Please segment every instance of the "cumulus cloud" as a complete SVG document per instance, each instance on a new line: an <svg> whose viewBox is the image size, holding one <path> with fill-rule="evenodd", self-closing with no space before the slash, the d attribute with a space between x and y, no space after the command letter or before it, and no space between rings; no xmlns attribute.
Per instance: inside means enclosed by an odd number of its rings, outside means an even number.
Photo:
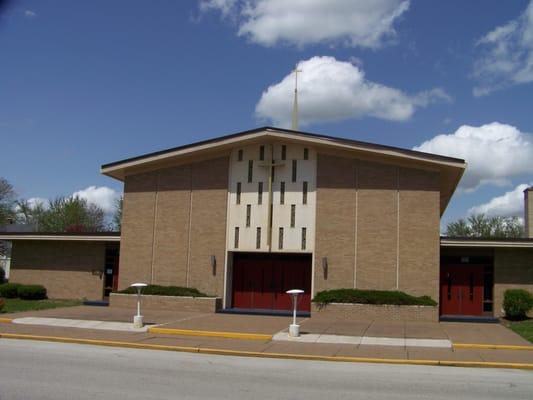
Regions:
<svg viewBox="0 0 533 400"><path fill-rule="evenodd" d="M522 218L524 215L524 190L533 185L533 182L529 184L520 184L513 189L500 196L492 198L490 201L473 207L469 209L468 214L484 214L488 216L493 216L516 217Z"/></svg>
<svg viewBox="0 0 533 400"><path fill-rule="evenodd" d="M243 36L255 43L266 46L273 46L280 43L284 43L301 47L308 44L340 42L353 47L377 48L396 36L394 24L409 8L410 0L266 0L201 0L200 5L200 12L218 10L224 18L231 16L238 24L238 35Z"/></svg>
<svg viewBox="0 0 533 400"><path fill-rule="evenodd" d="M103 187L90 186L84 189L73 193L71 197L78 197L86 200L90 204L94 204L100 207L107 214L112 214L115 210L116 201L120 198L121 194L114 190L108 187L102 186Z"/></svg>
<svg viewBox="0 0 533 400"><path fill-rule="evenodd" d="M533 169L533 135L522 132L514 126L494 122L479 127L464 125L451 134L441 134L429 140L414 148L414 150L439 154L466 159L468 166L459 187L470 192L485 184L502 185L509 184L511 178L524 174L530 174Z"/></svg>
<svg viewBox="0 0 533 400"><path fill-rule="evenodd" d="M533 0L532 0L522 14L517 18L503 25L496 28L477 41L477 46L483 53L474 65L474 76L479 80L479 84L474 89L472 93L476 96L486 95L497 89L512 85L533 82Z"/></svg>
<svg viewBox="0 0 533 400"><path fill-rule="evenodd" d="M27 10L24 11L24 16L28 18L33 18L37 16L37 13L35 11L27 9Z"/></svg>
<svg viewBox="0 0 533 400"><path fill-rule="evenodd" d="M298 64L298 69L303 71L298 76L299 121L303 125L319 122L361 118L368 116L387 120L402 121L407 120L412 116L416 109L438 101L450 101L451 99L442 89L438 88L412 95L407 94L398 89L368 80L360 66L347 61L338 61L334 57L324 56L315 56ZM264 91L256 107L256 114L259 118L273 121L277 126L290 126L294 87L294 74L289 72L281 81L270 86Z"/></svg>

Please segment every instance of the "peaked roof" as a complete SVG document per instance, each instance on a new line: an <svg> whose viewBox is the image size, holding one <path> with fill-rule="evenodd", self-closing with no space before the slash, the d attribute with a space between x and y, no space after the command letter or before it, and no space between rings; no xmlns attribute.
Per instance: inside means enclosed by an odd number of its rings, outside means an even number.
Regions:
<svg viewBox="0 0 533 400"><path fill-rule="evenodd" d="M211 153L215 153L230 149L238 145L251 144L265 139L284 140L307 143L314 146L352 152L360 156L377 157L388 162L417 165L421 167L427 167L437 170L441 173L441 213L443 213L466 167L466 162L461 159L384 145L318 134L266 126L250 130L244 131L138 156L102 165L101 173L123 181L126 175L155 169L192 158L200 156L207 156Z"/></svg>

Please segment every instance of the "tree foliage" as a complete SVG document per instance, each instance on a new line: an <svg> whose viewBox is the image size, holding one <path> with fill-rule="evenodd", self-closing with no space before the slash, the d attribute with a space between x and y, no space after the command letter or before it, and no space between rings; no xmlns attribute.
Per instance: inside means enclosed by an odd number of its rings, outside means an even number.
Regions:
<svg viewBox="0 0 533 400"><path fill-rule="evenodd" d="M15 214L13 210L13 207L15 199L15 193L12 185L4 178L0 177L0 225L6 224L10 218L14 218Z"/></svg>
<svg viewBox="0 0 533 400"><path fill-rule="evenodd" d="M37 224L37 229L42 232L96 232L106 230L104 211L99 207L93 204L89 204L87 200L76 197L59 197L53 200L50 200L47 208L42 207L36 211L32 216L35 220Z"/></svg>
<svg viewBox="0 0 533 400"><path fill-rule="evenodd" d="M16 205L19 223L33 225L39 232L95 232L107 230L104 212L101 208L93 204L89 204L86 200L78 197L60 197L49 201L47 205L40 203L33 205L24 200L17 201Z"/></svg>
<svg viewBox="0 0 533 400"><path fill-rule="evenodd" d="M120 198L116 200L115 207L115 211L113 217L113 226L115 230L120 231L121 229L122 218L123 212L123 196L120 197Z"/></svg>
<svg viewBox="0 0 533 400"><path fill-rule="evenodd" d="M464 219L462 218L448 224L446 231L446 235L452 237L494 238L520 238L523 234L524 228L518 217L501 217L503 216L488 217L483 214L476 214Z"/></svg>

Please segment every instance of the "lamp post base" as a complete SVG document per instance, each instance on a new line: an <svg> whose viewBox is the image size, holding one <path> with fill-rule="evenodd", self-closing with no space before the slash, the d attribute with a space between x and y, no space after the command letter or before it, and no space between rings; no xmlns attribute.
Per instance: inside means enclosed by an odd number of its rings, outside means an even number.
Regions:
<svg viewBox="0 0 533 400"><path fill-rule="evenodd" d="M133 327L137 329L143 328L143 316L141 315L135 315L133 319Z"/></svg>
<svg viewBox="0 0 533 400"><path fill-rule="evenodd" d="M289 329L289 336L292 337L299 337L300 335L300 325L296 324L290 324Z"/></svg>

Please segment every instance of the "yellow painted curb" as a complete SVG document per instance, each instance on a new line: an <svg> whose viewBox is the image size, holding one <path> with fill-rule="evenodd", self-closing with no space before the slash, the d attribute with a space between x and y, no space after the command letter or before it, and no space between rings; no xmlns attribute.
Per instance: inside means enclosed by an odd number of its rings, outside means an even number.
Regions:
<svg viewBox="0 0 533 400"><path fill-rule="evenodd" d="M457 349L485 349L508 350L518 350L533 351L533 345L507 345L485 344L476 344L460 343L456 343L452 346Z"/></svg>
<svg viewBox="0 0 533 400"><path fill-rule="evenodd" d="M253 340L268 341L272 340L272 335L265 334L251 333L241 333L233 332L215 331L193 330L183 329L165 328L157 327L148 327L148 333L163 334L174 335L195 336L210 337L225 338L247 340Z"/></svg>
<svg viewBox="0 0 533 400"><path fill-rule="evenodd" d="M12 321L12 319L10 318L0 318L0 323L11 323Z"/></svg>
<svg viewBox="0 0 533 400"><path fill-rule="evenodd" d="M414 360L397 359L353 357L339 356L326 356L299 354L271 353L266 353L250 351L243 351L209 348L133 343L128 342L72 338L49 336L43 336L20 334L0 333L0 338L44 341L94 345L129 348L157 350L209 354L252 357L280 359L288 359L322 361L375 363L386 364L409 365L444 366L466 367L489 368L505 368L533 370L533 364L523 363L491 362L467 361Z"/></svg>

